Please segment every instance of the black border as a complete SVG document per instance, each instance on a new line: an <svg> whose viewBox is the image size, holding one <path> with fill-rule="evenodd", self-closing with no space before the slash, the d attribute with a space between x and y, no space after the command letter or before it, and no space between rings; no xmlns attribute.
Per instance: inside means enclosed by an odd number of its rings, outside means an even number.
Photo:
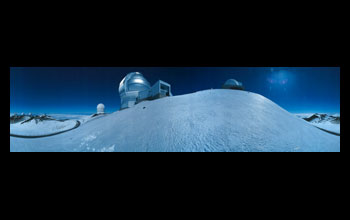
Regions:
<svg viewBox="0 0 350 220"><path fill-rule="evenodd" d="M178 48L162 49L156 48L147 54L143 48L138 49L122 47L118 49L112 48L105 50L94 49L87 52L79 48L73 48L71 51L66 48L50 48L38 50L32 47L26 48L19 50L15 50L10 53L8 62L3 71L8 77L8 82L10 81L10 67L340 67L340 97L341 103L340 107L341 117L341 146L344 145L344 136L346 122L345 107L345 100L347 76L347 68L341 57L341 53L335 49L324 50L321 46L321 50L313 48L305 50L300 50L300 48L290 48L282 50L279 48L254 48L254 50L247 48L242 50L242 47L236 48L229 47L216 49L203 47L199 51L195 48L191 48L187 50L182 47ZM7 92L9 98L10 88L8 83ZM286 50L288 53L282 52ZM9 126L7 129L9 134ZM10 146L7 150L10 151ZM7 138L9 142L9 135Z"/></svg>

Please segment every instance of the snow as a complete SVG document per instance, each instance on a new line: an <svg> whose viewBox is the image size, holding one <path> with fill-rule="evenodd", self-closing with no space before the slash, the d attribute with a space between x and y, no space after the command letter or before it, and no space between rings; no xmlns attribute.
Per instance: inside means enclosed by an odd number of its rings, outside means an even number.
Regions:
<svg viewBox="0 0 350 220"><path fill-rule="evenodd" d="M309 118L314 115L319 117L317 117L309 122L307 122L314 126L333 132L340 134L340 125L339 121L337 122L335 122L335 118L333 117L340 117L340 113L330 114L332 113L300 113L295 115L300 118L305 119ZM321 115L324 115L322 119Z"/></svg>
<svg viewBox="0 0 350 220"><path fill-rule="evenodd" d="M325 123L320 123L316 124L312 123L311 124L315 125L317 127L322 128L329 131L335 132L339 134L340 134L340 124L334 124L330 122L323 122Z"/></svg>
<svg viewBox="0 0 350 220"><path fill-rule="evenodd" d="M251 92L236 90L214 89L178 96L167 97L151 101L144 101L134 107L102 116L98 116L77 128L68 132L49 137L33 139L27 139L10 137L10 151L89 151L93 152L124 151L149 151L153 152L164 151L248 151L340 151L340 137L328 133L316 128L302 119L296 117L265 97Z"/></svg>
<svg viewBox="0 0 350 220"><path fill-rule="evenodd" d="M10 124L10 133L12 134L28 136L32 136L45 135L54 133L62 131L68 130L76 126L77 121L79 121L81 125L90 121L104 116L105 114L98 115L92 118L91 115L85 115L63 114L49 114L48 116L56 120L48 120L40 121L36 123L34 119L30 121L22 124L23 120L17 123ZM64 120L66 121L55 121L57 120Z"/></svg>
<svg viewBox="0 0 350 220"><path fill-rule="evenodd" d="M43 121L36 123L35 120L31 120L31 121L24 123L19 122L14 124L10 124L10 132L11 134L22 135L33 135L31 136L40 135L44 135L53 133L61 131L67 130L74 127L76 125L76 121L74 120L68 120L63 122L50 120L48 121Z"/></svg>

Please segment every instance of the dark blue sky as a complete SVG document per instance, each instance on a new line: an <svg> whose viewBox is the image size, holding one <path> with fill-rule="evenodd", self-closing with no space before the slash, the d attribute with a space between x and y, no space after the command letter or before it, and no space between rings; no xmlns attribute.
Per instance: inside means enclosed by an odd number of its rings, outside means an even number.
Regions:
<svg viewBox="0 0 350 220"><path fill-rule="evenodd" d="M291 67L265 67L147 67L60 67L56 68L36 67L12 67L10 71L10 113L30 112L35 113L68 113L77 114L94 113L98 103L104 103L107 112L113 112L119 109L120 101L118 91L119 83L128 72L140 71L152 85L159 79L171 83L173 95L179 95L212 88L220 88L227 79L233 78L243 83L246 90L260 94L270 99L292 113L327 112L331 113L340 112L340 69L336 67L309 67L305 68Z"/></svg>

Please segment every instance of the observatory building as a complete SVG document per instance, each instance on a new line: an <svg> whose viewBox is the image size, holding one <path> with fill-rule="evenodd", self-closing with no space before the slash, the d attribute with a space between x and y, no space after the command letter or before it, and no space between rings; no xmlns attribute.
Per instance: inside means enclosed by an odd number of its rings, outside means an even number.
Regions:
<svg viewBox="0 0 350 220"><path fill-rule="evenodd" d="M101 103L97 105L97 114L103 114L104 112L105 107L104 104Z"/></svg>
<svg viewBox="0 0 350 220"><path fill-rule="evenodd" d="M97 105L97 112L92 115L91 114L91 118L98 116L105 115L105 111L104 113L105 108L104 104L101 103Z"/></svg>
<svg viewBox="0 0 350 220"><path fill-rule="evenodd" d="M142 101L147 100L152 100L168 96L172 96L171 89L171 85L163 81L159 80L151 87L150 83L148 82L140 72L132 72L127 74L120 83L119 88L119 92L121 100L121 109L129 108Z"/></svg>
<svg viewBox="0 0 350 220"><path fill-rule="evenodd" d="M242 90L244 90L244 88L241 82L236 81L238 80L232 79L228 79L224 84L222 87L224 89Z"/></svg>

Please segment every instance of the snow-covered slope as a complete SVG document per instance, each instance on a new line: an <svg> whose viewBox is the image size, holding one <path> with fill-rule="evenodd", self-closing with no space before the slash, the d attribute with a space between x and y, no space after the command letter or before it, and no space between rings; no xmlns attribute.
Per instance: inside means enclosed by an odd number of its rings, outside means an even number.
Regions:
<svg viewBox="0 0 350 220"><path fill-rule="evenodd" d="M319 123L314 125L317 127L322 128L329 131L334 132L338 134L340 134L340 124L335 124L328 122L323 122L325 123Z"/></svg>
<svg viewBox="0 0 350 220"><path fill-rule="evenodd" d="M37 136L54 134L58 132L69 130L83 124L101 117L105 116L106 114L83 115L65 114L52 114L48 115L39 115L29 116L25 115L21 116L21 115L15 117L10 115L10 134L26 136ZM79 121L79 124L76 122Z"/></svg>
<svg viewBox="0 0 350 220"><path fill-rule="evenodd" d="M11 151L340 151L340 137L327 133L316 128L305 121L294 116L263 96L245 91L217 89L215 90L207 90L179 96L168 97L152 101L142 102L132 108L120 111L92 120L69 132L50 137L35 139L10 138Z"/></svg>
<svg viewBox="0 0 350 220"><path fill-rule="evenodd" d="M61 131L67 130L73 128L76 124L76 120L58 121L53 120L36 122L35 120L31 120L31 121L24 123L23 124L19 122L19 123L10 124L10 132L11 134L22 135L27 135L31 136L40 135L45 135Z"/></svg>

